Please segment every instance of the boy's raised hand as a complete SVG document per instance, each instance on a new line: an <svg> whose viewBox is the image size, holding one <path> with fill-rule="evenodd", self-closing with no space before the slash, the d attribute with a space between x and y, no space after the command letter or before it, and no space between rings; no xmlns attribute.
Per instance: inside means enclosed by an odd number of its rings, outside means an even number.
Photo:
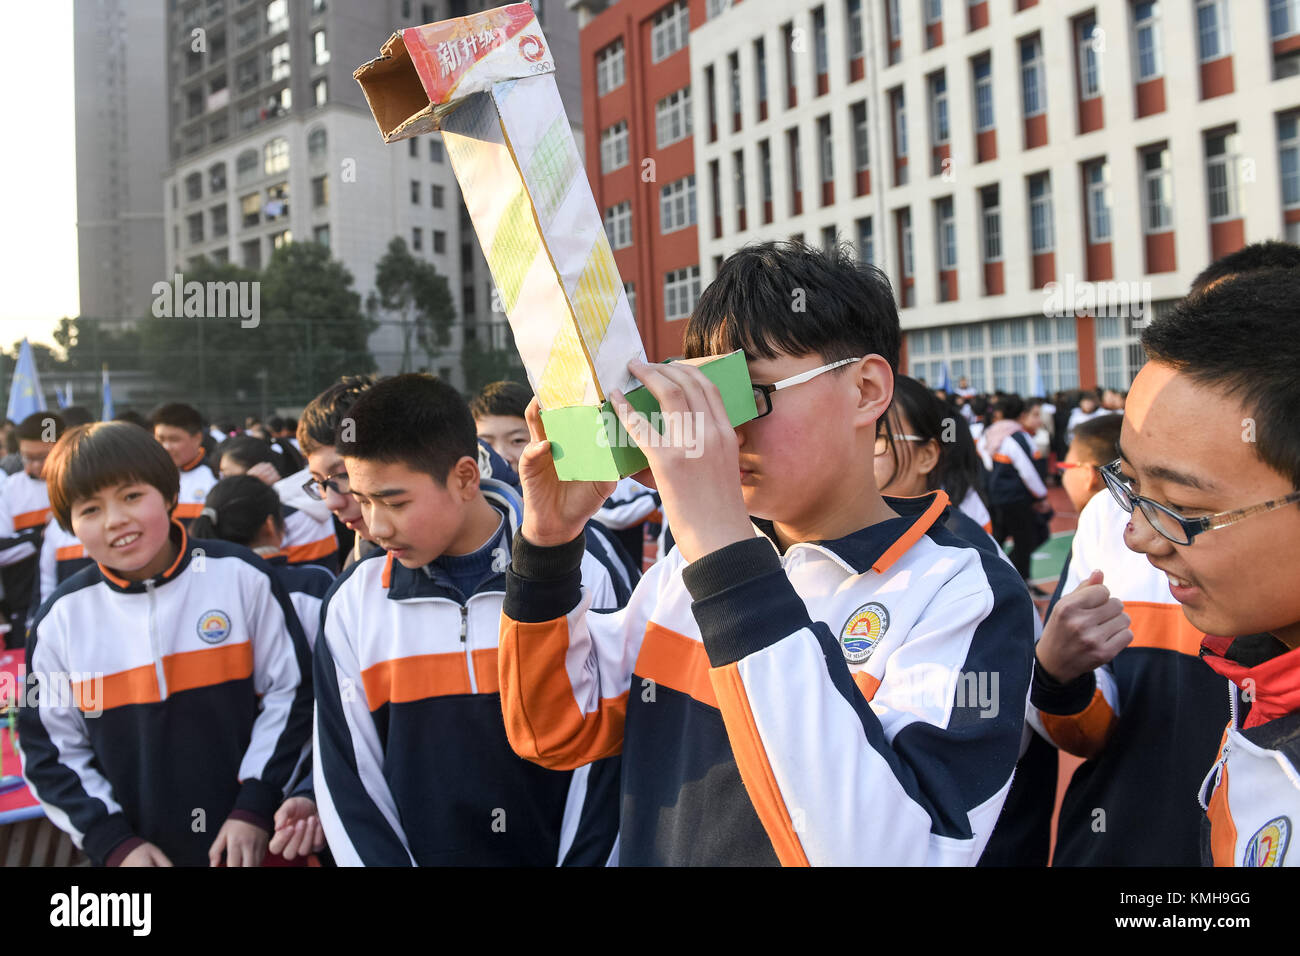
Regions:
<svg viewBox="0 0 1300 956"><path fill-rule="evenodd" d="M687 364L650 365L632 362L628 370L643 383L659 403L664 423L663 435L651 438L652 424L633 409L620 391L611 392L611 400L622 424L647 457L678 549L688 563L735 542L746 540L754 534L740 486L739 443L717 387L699 369Z"/></svg>
<svg viewBox="0 0 1300 956"><path fill-rule="evenodd" d="M292 861L298 856L305 856L323 849L326 841L314 801L306 797L290 797L283 802L274 817L275 832L269 844L269 852L281 855L285 860Z"/></svg>
<svg viewBox="0 0 1300 956"><path fill-rule="evenodd" d="M128 867L173 867L172 863L162 850L153 844L146 842L134 848L121 862L119 866Z"/></svg>
<svg viewBox="0 0 1300 956"><path fill-rule="evenodd" d="M209 851L210 865L214 867L222 865L222 856L225 855L225 867L259 867L267 851L269 839L268 833L260 827L248 822L235 819L227 819L220 830Z"/></svg>
<svg viewBox="0 0 1300 956"><path fill-rule="evenodd" d="M1108 589L1102 584L1103 572L1095 569L1074 591L1060 599L1051 614L1036 648L1037 663L1047 674L1060 683L1067 683L1088 672L1109 662L1133 640L1129 618L1120 599L1111 597Z"/></svg>
<svg viewBox="0 0 1300 956"><path fill-rule="evenodd" d="M528 542L543 547L564 545L582 535L587 521L596 513L616 487L616 482L559 481L556 473L550 447L541 419L539 403L535 397L527 406L525 416L531 439L519 458L518 469L525 505L521 532Z"/></svg>

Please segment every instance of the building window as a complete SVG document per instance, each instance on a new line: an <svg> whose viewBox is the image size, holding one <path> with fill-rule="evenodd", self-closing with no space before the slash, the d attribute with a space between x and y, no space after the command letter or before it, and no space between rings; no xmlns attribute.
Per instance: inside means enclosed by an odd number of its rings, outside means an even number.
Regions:
<svg viewBox="0 0 1300 956"><path fill-rule="evenodd" d="M836 229L834 225L823 227L821 234L821 247L823 252L828 256L833 254L838 244L838 237Z"/></svg>
<svg viewBox="0 0 1300 956"><path fill-rule="evenodd" d="M861 0L847 0L846 10L848 29L848 54L850 61L864 56L863 26Z"/></svg>
<svg viewBox="0 0 1300 956"><path fill-rule="evenodd" d="M289 188L288 183L280 183L267 189L267 200L263 208L264 215L267 221L288 217L289 213Z"/></svg>
<svg viewBox="0 0 1300 956"><path fill-rule="evenodd" d="M327 249L330 247L330 228L328 224L317 226L313 228L313 241Z"/></svg>
<svg viewBox="0 0 1300 956"><path fill-rule="evenodd" d="M605 229L612 249L620 249L632 245L632 231L631 224L632 214L630 201L624 201L615 206L606 209L604 217Z"/></svg>
<svg viewBox="0 0 1300 956"><path fill-rule="evenodd" d="M924 0L925 16L926 25L929 26L941 23L942 19L942 0Z"/></svg>
<svg viewBox="0 0 1300 956"><path fill-rule="evenodd" d="M697 220L695 176L693 174L662 187L660 197L661 234L667 234L696 224Z"/></svg>
<svg viewBox="0 0 1300 956"><path fill-rule="evenodd" d="M443 147L441 141L435 138L431 138L428 142L429 148L429 158L431 162L442 163L444 160L444 156Z"/></svg>
<svg viewBox="0 0 1300 956"><path fill-rule="evenodd" d="M851 118L853 133L853 146L854 168L855 172L860 172L870 168L869 142L869 133L867 119L867 106L865 100L851 105Z"/></svg>
<svg viewBox="0 0 1300 956"><path fill-rule="evenodd" d="M255 150L249 149L239 154L236 161L237 181L242 184L257 178L258 155Z"/></svg>
<svg viewBox="0 0 1300 956"><path fill-rule="evenodd" d="M745 223L746 188L744 160L743 151L738 150L733 153L733 185L737 215L737 229L742 230L746 228Z"/></svg>
<svg viewBox="0 0 1300 956"><path fill-rule="evenodd" d="M199 172L194 172L186 176L185 180L186 202L196 201L201 198L202 190L202 174Z"/></svg>
<svg viewBox="0 0 1300 956"><path fill-rule="evenodd" d="M1090 14L1079 19L1076 24L1076 42L1078 77L1081 99L1091 99L1101 95L1101 78L1098 51L1100 35L1097 29L1095 16Z"/></svg>
<svg viewBox="0 0 1300 956"><path fill-rule="evenodd" d="M738 52L734 52L728 55L728 67L731 109L735 129L739 129L742 110L741 77Z"/></svg>
<svg viewBox="0 0 1300 956"><path fill-rule="evenodd" d="M445 202L445 190L443 186L435 184L431 184L431 204L433 208L444 208Z"/></svg>
<svg viewBox="0 0 1300 956"><path fill-rule="evenodd" d="M330 52L327 47L326 30L319 30L312 33L313 41L313 61L315 65L324 65L330 61Z"/></svg>
<svg viewBox="0 0 1300 956"><path fill-rule="evenodd" d="M218 238L226 236L228 232L228 213L226 204L211 207L210 212L212 224L212 234L214 238Z"/></svg>
<svg viewBox="0 0 1300 956"><path fill-rule="evenodd" d="M629 160L628 125L626 121L622 120L601 132L601 160L602 172L607 173L626 165Z"/></svg>
<svg viewBox="0 0 1300 956"><path fill-rule="evenodd" d="M445 254L446 250L446 232L442 230L432 230L432 245L434 254Z"/></svg>
<svg viewBox="0 0 1300 956"><path fill-rule="evenodd" d="M1292 36L1300 32L1300 0L1270 0L1270 27L1272 39L1277 40Z"/></svg>
<svg viewBox="0 0 1300 956"><path fill-rule="evenodd" d="M828 53L826 19L824 6L819 6L812 11L813 36L816 73L819 77L828 73Z"/></svg>
<svg viewBox="0 0 1300 956"><path fill-rule="evenodd" d="M831 122L829 115L818 118L819 165L820 169L820 180L822 184L833 183L834 179L834 163L833 156L834 146L832 137Z"/></svg>
<svg viewBox="0 0 1300 956"><path fill-rule="evenodd" d="M287 140L281 137L277 137L266 144L264 151L264 175L271 175L285 171L289 168L289 146Z"/></svg>
<svg viewBox="0 0 1300 956"><path fill-rule="evenodd" d="M991 55L985 54L973 60L974 94L977 132L985 132L995 128L995 118L993 100L993 91L991 75Z"/></svg>
<svg viewBox="0 0 1300 956"><path fill-rule="evenodd" d="M328 137L325 127L314 127L308 135L307 141L309 160L313 163L323 162L326 157Z"/></svg>
<svg viewBox="0 0 1300 956"><path fill-rule="evenodd" d="M1209 218L1211 222L1235 219L1241 215L1238 148L1238 135L1234 128L1206 134L1205 141Z"/></svg>
<svg viewBox="0 0 1300 956"><path fill-rule="evenodd" d="M937 146L947 144L949 140L949 129L948 106L946 90L946 76L943 70L929 76L929 86L932 145Z"/></svg>
<svg viewBox="0 0 1300 956"><path fill-rule="evenodd" d="M771 203L773 199L773 188L770 140L764 139L759 144L760 168L760 174L762 194L762 201L766 204Z"/></svg>
<svg viewBox="0 0 1300 956"><path fill-rule="evenodd" d="M1198 0L1196 10L1199 58L1201 62L1207 62L1231 54L1231 46L1228 25L1226 0Z"/></svg>
<svg viewBox="0 0 1300 956"><path fill-rule="evenodd" d="M1045 79L1043 69L1040 37L1035 35L1020 40L1020 52L1023 110L1026 118L1044 113L1047 108Z"/></svg>
<svg viewBox="0 0 1300 956"><path fill-rule="evenodd" d="M624 282L624 290L627 298L629 309L635 319L636 314L636 300L635 283L631 282Z"/></svg>
<svg viewBox="0 0 1300 956"><path fill-rule="evenodd" d="M902 274L905 279L911 279L914 274L914 264L912 234L912 226L910 216L910 209L903 209L900 214L902 241Z"/></svg>
<svg viewBox="0 0 1300 956"><path fill-rule="evenodd" d="M706 17L710 20L729 9L731 5L731 0L708 0L706 7Z"/></svg>
<svg viewBox="0 0 1300 956"><path fill-rule="evenodd" d="M856 225L858 259L860 263L870 265L875 263L872 217L868 216L857 220Z"/></svg>
<svg viewBox="0 0 1300 956"><path fill-rule="evenodd" d="M798 127L787 130L787 146L792 194L792 210L794 206L794 199L801 191L801 166L799 136Z"/></svg>
<svg viewBox="0 0 1300 956"><path fill-rule="evenodd" d="M684 0L678 1L660 10L653 18L651 31L652 63L658 63L685 46L688 38L689 30L689 6Z"/></svg>
<svg viewBox="0 0 1300 956"><path fill-rule="evenodd" d="M1172 166L1170 152L1167 146L1163 144L1143 151L1142 156L1142 170L1143 231L1147 234L1167 232L1173 228L1172 207Z"/></svg>
<svg viewBox="0 0 1300 956"><path fill-rule="evenodd" d="M1054 236L1050 178L1050 173L1041 173L1029 178L1030 211L1031 215L1031 251L1035 254L1050 252L1054 249Z"/></svg>
<svg viewBox="0 0 1300 956"><path fill-rule="evenodd" d="M269 71L271 83L290 77L290 44L286 42L277 45L270 50L269 55L270 67Z"/></svg>
<svg viewBox="0 0 1300 956"><path fill-rule="evenodd" d="M1299 114L1293 113L1278 118L1279 138L1279 161L1284 206L1290 208L1300 206L1300 128Z"/></svg>
<svg viewBox="0 0 1300 956"><path fill-rule="evenodd" d="M423 229L419 227L413 227L412 232L412 250L418 252L423 250Z"/></svg>
<svg viewBox="0 0 1300 956"><path fill-rule="evenodd" d="M755 66L757 103L765 105L768 97L766 71L765 41L761 37L754 41Z"/></svg>
<svg viewBox="0 0 1300 956"><path fill-rule="evenodd" d="M658 101L656 105L656 144L659 149L692 135L692 115L690 87L687 86Z"/></svg>
<svg viewBox="0 0 1300 956"><path fill-rule="evenodd" d="M941 271L957 269L957 244L953 197L946 197L935 201L938 263Z"/></svg>
<svg viewBox="0 0 1300 956"><path fill-rule="evenodd" d="M1002 261L1001 225L1000 220L1000 191L997 183L980 189L982 246L984 261L990 263Z"/></svg>
<svg viewBox="0 0 1300 956"><path fill-rule="evenodd" d="M692 312L700 296L700 274L698 265L676 270L665 273L664 286L665 320L673 320L687 318Z"/></svg>
<svg viewBox="0 0 1300 956"><path fill-rule="evenodd" d="M204 217L201 212L192 214L187 217L188 237L188 242L192 244L203 242L204 237Z"/></svg>
<svg viewBox="0 0 1300 956"><path fill-rule="evenodd" d="M410 200L412 205L419 205L421 201L422 185L417 179L410 182Z"/></svg>
<svg viewBox="0 0 1300 956"><path fill-rule="evenodd" d="M1137 65L1137 81L1142 82L1162 75L1163 70L1159 40L1159 3L1155 0L1137 3L1134 7L1134 24Z"/></svg>
<svg viewBox="0 0 1300 956"><path fill-rule="evenodd" d="M1087 197L1088 241L1093 244L1107 242L1112 238L1108 163L1104 160L1097 160L1085 165L1084 169Z"/></svg>
<svg viewBox="0 0 1300 956"><path fill-rule="evenodd" d="M317 107L326 105L328 98L327 88L328 84L326 78L321 78L313 81L313 88L314 102Z"/></svg>
<svg viewBox="0 0 1300 956"><path fill-rule="evenodd" d="M260 221L262 202L260 193L254 193L240 197L242 227L247 228L257 226Z"/></svg>
<svg viewBox="0 0 1300 956"><path fill-rule="evenodd" d="M604 95L612 90L622 86L625 81L625 52L622 38L600 50L596 56L597 72L597 83L598 95Z"/></svg>
<svg viewBox="0 0 1300 956"><path fill-rule="evenodd" d="M328 195L328 177L324 175L313 178L311 182L312 188L313 208L320 208L326 206L329 200Z"/></svg>
<svg viewBox="0 0 1300 956"><path fill-rule="evenodd" d="M267 35L269 36L288 29L289 23L289 13L287 0L270 0L266 6Z"/></svg>
<svg viewBox="0 0 1300 956"><path fill-rule="evenodd" d="M249 269L254 270L260 270L262 266L261 247L261 243L260 239L247 240L241 244L241 249L244 266Z"/></svg>
<svg viewBox="0 0 1300 956"><path fill-rule="evenodd" d="M209 190L210 194L219 194L225 191L226 187L226 163L217 163L209 168Z"/></svg>
<svg viewBox="0 0 1300 956"><path fill-rule="evenodd" d="M900 87L894 91L894 133L896 158L907 158L909 149L907 134L906 111L904 90ZM899 185L904 184L901 180Z"/></svg>

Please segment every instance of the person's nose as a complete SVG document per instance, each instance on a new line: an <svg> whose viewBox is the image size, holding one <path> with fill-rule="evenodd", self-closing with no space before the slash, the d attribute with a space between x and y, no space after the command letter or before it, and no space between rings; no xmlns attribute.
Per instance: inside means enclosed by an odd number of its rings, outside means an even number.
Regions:
<svg viewBox="0 0 1300 956"><path fill-rule="evenodd" d="M1132 552L1158 557L1172 553L1173 543L1155 530L1150 521L1140 507L1135 507L1124 530L1124 543Z"/></svg>

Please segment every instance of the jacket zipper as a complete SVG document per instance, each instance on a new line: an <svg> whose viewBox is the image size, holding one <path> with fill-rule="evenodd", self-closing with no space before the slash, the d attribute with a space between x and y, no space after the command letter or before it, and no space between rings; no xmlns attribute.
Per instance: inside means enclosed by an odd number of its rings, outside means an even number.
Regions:
<svg viewBox="0 0 1300 956"><path fill-rule="evenodd" d="M1208 811L1208 800L1221 784L1224 769L1231 750L1231 735L1237 728L1237 702L1233 683L1228 681L1228 690L1230 713L1230 722L1219 757L1208 773L1198 793L1198 800L1203 810ZM1213 777L1213 787L1208 785Z"/></svg>
<svg viewBox="0 0 1300 956"><path fill-rule="evenodd" d="M144 583L149 602L149 631L160 700L165 700L168 695L167 684L164 669L162 651L157 627L155 583L151 580Z"/></svg>
<svg viewBox="0 0 1300 956"><path fill-rule="evenodd" d="M477 683L473 664L471 651L467 639L468 615L468 598L467 603L460 605L460 638L464 651L469 679L471 693L477 693Z"/></svg>

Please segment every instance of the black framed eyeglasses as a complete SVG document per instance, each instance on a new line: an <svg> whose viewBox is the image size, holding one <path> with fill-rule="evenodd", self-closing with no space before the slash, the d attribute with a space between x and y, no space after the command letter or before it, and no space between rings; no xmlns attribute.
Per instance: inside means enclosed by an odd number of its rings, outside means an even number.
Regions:
<svg viewBox="0 0 1300 956"><path fill-rule="evenodd" d="M344 471L329 476L322 481L312 478L302 484L302 488L313 500L324 501L327 490L331 490L340 495L347 495L350 491L350 486L348 474Z"/></svg>
<svg viewBox="0 0 1300 956"><path fill-rule="evenodd" d="M1209 530L1215 530L1235 523L1253 515L1275 510L1300 501L1300 491L1256 505L1195 518L1187 518L1178 514L1168 507L1131 491L1127 478L1119 471L1121 460L1117 459L1099 469L1110 492L1122 509L1131 514L1138 507L1156 532L1177 545L1190 545L1196 536Z"/></svg>
<svg viewBox="0 0 1300 956"><path fill-rule="evenodd" d="M828 371L859 361L859 357L845 359L794 375L770 385L753 385L754 398L757 410L757 418L761 418L771 413L772 409L771 395L776 391L806 382Z"/></svg>

